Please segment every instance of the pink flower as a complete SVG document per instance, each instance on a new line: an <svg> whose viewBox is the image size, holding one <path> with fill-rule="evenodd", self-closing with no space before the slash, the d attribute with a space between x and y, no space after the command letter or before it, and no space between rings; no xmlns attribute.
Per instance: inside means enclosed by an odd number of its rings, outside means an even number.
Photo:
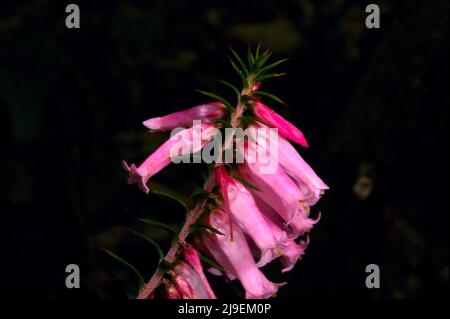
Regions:
<svg viewBox="0 0 450 319"><path fill-rule="evenodd" d="M234 224L233 238L231 238L228 218L231 218L222 212L211 212L208 217L207 223L224 234L224 235L217 234L209 231L203 236L203 242L209 253L225 270L228 273L235 277L239 279L246 292L246 299L255 299L268 298L275 294L282 284L276 284L269 281L257 267L245 237L241 229Z"/></svg>
<svg viewBox="0 0 450 319"><path fill-rule="evenodd" d="M225 107L222 103L218 102L213 102L193 107L185 110L169 114L165 116L161 117L152 118L147 120L142 123L152 131L165 131L173 129L180 127L187 127L191 126L194 120L202 120L202 122L207 122L216 119L221 118L225 113Z"/></svg>
<svg viewBox="0 0 450 319"><path fill-rule="evenodd" d="M202 149L213 137L217 133L214 124L210 123L202 123L199 125L195 125L189 129L182 130L173 136L161 146L153 153L138 167L134 164L129 165L124 161L122 161L122 167L129 173L128 184L138 184L139 188L148 194L149 190L146 184L151 177L170 164L174 157L184 155L183 150L189 150L189 153L194 153Z"/></svg>
<svg viewBox="0 0 450 319"><path fill-rule="evenodd" d="M291 270L304 253L306 249L309 242L309 236L307 241L301 241L299 245L292 239L287 236L285 224L276 212L267 204L259 200L258 206L264 214L265 221L270 227L273 234L278 238L282 238L284 239L283 243L285 244L280 247L281 253L281 261L285 268L281 269L283 273Z"/></svg>
<svg viewBox="0 0 450 319"><path fill-rule="evenodd" d="M278 114L262 103L257 100L254 105L253 110L255 116L271 125L272 126L278 129L280 134L304 147L308 148L309 146L302 132L296 127L288 121Z"/></svg>
<svg viewBox="0 0 450 319"><path fill-rule="evenodd" d="M239 182L230 177L223 165L215 168L215 176L226 204L227 209L233 220L254 242L261 251L261 257L257 264L258 268L263 266L280 256L287 240L286 234L274 233L261 212L258 208L252 194Z"/></svg>
<svg viewBox="0 0 450 319"><path fill-rule="evenodd" d="M184 248L184 257L187 262L192 268L196 273L200 279L204 288L206 289L210 299L216 299L216 297L204 273L200 258L198 251L194 249L194 247L188 244L186 244Z"/></svg>
<svg viewBox="0 0 450 319"><path fill-rule="evenodd" d="M178 265L173 270L169 272L173 277L178 289L185 298L185 296L191 299L217 299L213 292L208 282L202 279L199 273L190 265L184 261L180 261Z"/></svg>

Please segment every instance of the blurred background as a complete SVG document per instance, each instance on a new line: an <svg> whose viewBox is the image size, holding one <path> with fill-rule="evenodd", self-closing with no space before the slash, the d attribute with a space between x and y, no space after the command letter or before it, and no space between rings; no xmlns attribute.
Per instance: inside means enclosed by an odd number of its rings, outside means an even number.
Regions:
<svg viewBox="0 0 450 319"><path fill-rule="evenodd" d="M140 123L146 119L206 102L195 88L233 96L215 80L220 78L239 83L227 60L229 45L242 54L259 43L273 49L275 58L291 59L279 70L289 73L285 78L265 81L263 89L284 98L289 109L272 106L304 131L311 147L300 152L331 188L312 212L322 211L322 218L311 234L311 243L304 257L290 273L281 275L277 263L265 270L271 280L289 282L279 291L278 298L326 297L391 298L448 297L448 160L448 35L448 1L376 1L381 9L381 29L367 29L365 8L370 2L353 0L221 1L74 1L81 9L81 29L65 28L66 1L24 1L2 0L0 6L0 139L1 146L0 185L1 238L0 245L0 295L12 297L27 296L61 298L127 298L126 291L136 291L136 283L130 273L102 251L101 246L111 250L130 262L148 279L156 268L158 255L152 247L127 232L127 228L136 229L159 241L165 250L171 242L164 231L140 224L138 218L151 217L178 227L184 219L183 209L177 204L127 185L126 176L120 166L121 159L139 163L166 138L167 134L149 134ZM202 182L200 165L173 165L153 178L151 186L185 198ZM72 263L80 265L82 281L80 289L67 289L65 267ZM368 290L365 285L367 264L378 264L381 272L381 289ZM219 296L232 296L235 292L219 278L210 278Z"/></svg>

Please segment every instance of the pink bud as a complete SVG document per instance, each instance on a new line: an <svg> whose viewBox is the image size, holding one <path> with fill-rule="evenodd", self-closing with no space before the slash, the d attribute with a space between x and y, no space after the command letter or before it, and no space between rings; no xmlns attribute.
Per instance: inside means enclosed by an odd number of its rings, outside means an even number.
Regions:
<svg viewBox="0 0 450 319"><path fill-rule="evenodd" d="M173 283L166 279L163 279L163 283L165 284L165 290L167 299L181 299L182 297L180 293L176 287Z"/></svg>
<svg viewBox="0 0 450 319"><path fill-rule="evenodd" d="M208 299L216 299L216 297L204 273L202 264L201 263L200 256L197 250L196 250L191 246L192 245L186 244L184 248L184 255L185 259L187 262L197 274L198 275L210 298Z"/></svg>
<svg viewBox="0 0 450 319"><path fill-rule="evenodd" d="M165 131L173 129L180 127L187 127L191 125L194 120L201 120L205 122L220 118L224 115L225 111L225 107L222 103L218 102L213 102L193 107L185 110L169 114L165 116L161 117L152 118L147 120L142 123L152 131Z"/></svg>
<svg viewBox="0 0 450 319"><path fill-rule="evenodd" d="M181 294L183 299L194 299L194 292L192 288L187 279L182 276L179 275L174 273L173 271L169 271L169 273L173 274L173 282L174 282L177 289Z"/></svg>
<svg viewBox="0 0 450 319"><path fill-rule="evenodd" d="M182 288L177 286L183 295L189 295L189 299L217 299L213 292L211 288L207 282L203 281L198 272L195 271L187 262L181 261L175 268L173 272L176 274L173 276L179 280Z"/></svg>
<svg viewBox="0 0 450 319"><path fill-rule="evenodd" d="M265 105L258 101L256 101L253 110L255 116L271 125L272 126L278 129L280 134L304 147L308 148L309 146L302 132L296 127L288 121Z"/></svg>
<svg viewBox="0 0 450 319"><path fill-rule="evenodd" d="M146 184L151 177L170 164L174 155L183 155L180 151L187 149L190 153L194 153L200 150L209 142L216 133L216 130L213 123L201 123L200 125L196 125L188 129L183 130L174 135L162 145L152 154L138 167L134 164L129 165L124 161L122 161L122 167L129 173L128 184L138 184L139 188L148 194L149 190Z"/></svg>

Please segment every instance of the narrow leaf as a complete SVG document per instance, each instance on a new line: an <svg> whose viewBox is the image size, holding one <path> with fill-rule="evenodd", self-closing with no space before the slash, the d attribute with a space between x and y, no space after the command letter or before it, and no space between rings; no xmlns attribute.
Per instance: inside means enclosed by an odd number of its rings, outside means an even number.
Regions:
<svg viewBox="0 0 450 319"><path fill-rule="evenodd" d="M238 62L242 68L242 71L243 69L245 75L248 76L249 73L247 68L245 64L237 53L230 47L229 48L235 58Z"/></svg>
<svg viewBox="0 0 450 319"><path fill-rule="evenodd" d="M178 234L176 230L172 227L164 223L160 222L150 219L144 218L140 218L139 220L144 223L150 225L157 227L162 228L170 232L171 233L175 236L179 235Z"/></svg>
<svg viewBox="0 0 450 319"><path fill-rule="evenodd" d="M235 87L235 86L228 82L224 80L220 80L220 78L218 81L228 87L234 91L237 96L237 99L239 99L241 93L240 93L239 89Z"/></svg>
<svg viewBox="0 0 450 319"><path fill-rule="evenodd" d="M213 93L200 90L195 90L198 92L202 94L212 98L218 101L223 103L227 108L232 109L234 109L233 108L229 102L225 99Z"/></svg>
<svg viewBox="0 0 450 319"><path fill-rule="evenodd" d="M200 254L200 259L206 264L223 272L225 271L224 268L213 261L209 258L204 255L205 254Z"/></svg>
<svg viewBox="0 0 450 319"><path fill-rule="evenodd" d="M258 74L262 75L266 73L268 71L285 62L289 60L290 59L283 59L281 60L280 60L271 64L260 69Z"/></svg>
<svg viewBox="0 0 450 319"><path fill-rule="evenodd" d="M206 197L207 197L211 194L208 191L203 188L199 187L195 188L189 197L192 198L194 198L199 196Z"/></svg>
<svg viewBox="0 0 450 319"><path fill-rule="evenodd" d="M251 73L254 67L255 62L255 58L252 53L251 50L250 46L248 46L247 55L247 60L249 68L249 72Z"/></svg>
<svg viewBox="0 0 450 319"><path fill-rule="evenodd" d="M246 87L247 89L248 85L246 77L240 69L239 69L231 58L229 58L229 60L233 68L238 74L239 75L245 89Z"/></svg>
<svg viewBox="0 0 450 319"><path fill-rule="evenodd" d="M190 210L186 203L184 203L184 201L171 194L170 194L156 190L152 190L151 192L156 195L168 198L169 199L173 200L177 202L181 205L182 205L186 212Z"/></svg>
<svg viewBox="0 0 450 319"><path fill-rule="evenodd" d="M162 250L157 242L151 239L146 236L131 229L127 229L129 232L143 240L147 242L154 247L157 251L159 255L160 259L159 259L160 261L163 260L164 256L164 254Z"/></svg>
<svg viewBox="0 0 450 319"><path fill-rule="evenodd" d="M260 53L261 45L262 44L260 40L259 42L255 53L255 59L258 60L259 58Z"/></svg>
<svg viewBox="0 0 450 319"><path fill-rule="evenodd" d="M122 258L111 251L107 249L103 248L102 248L107 254L124 266L130 270L134 275L138 281L139 287L139 288L143 287L145 283L144 279L137 269L129 263Z"/></svg>
<svg viewBox="0 0 450 319"><path fill-rule="evenodd" d="M224 233L223 233L217 229L209 225L200 223L195 223L190 226L190 227L195 228L203 228L208 229L208 230L213 232L219 235L224 235Z"/></svg>
<svg viewBox="0 0 450 319"><path fill-rule="evenodd" d="M262 91L257 91L253 94L264 96L270 98L279 103L285 106L287 106L285 102L276 96L270 93L269 93Z"/></svg>
<svg viewBox="0 0 450 319"><path fill-rule="evenodd" d="M273 73L275 74L270 74L259 76L254 80L257 82L259 82L267 79L279 77L286 75L288 73Z"/></svg>

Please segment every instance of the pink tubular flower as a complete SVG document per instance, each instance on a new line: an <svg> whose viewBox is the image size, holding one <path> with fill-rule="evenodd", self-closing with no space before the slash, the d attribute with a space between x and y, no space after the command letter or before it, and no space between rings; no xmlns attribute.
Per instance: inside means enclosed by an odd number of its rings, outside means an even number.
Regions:
<svg viewBox="0 0 450 319"><path fill-rule="evenodd" d="M234 222L252 239L261 251L261 257L257 264L258 268L264 266L281 255L287 237L280 233L273 233L271 228L266 221L263 215L258 208L252 195L242 184L229 176L226 170L222 165L215 169L215 175L223 197L228 203L225 205Z"/></svg>
<svg viewBox="0 0 450 319"><path fill-rule="evenodd" d="M197 274L200 279L202 283L203 287L205 287L210 298L211 299L216 299L216 297L204 273L200 258L198 251L194 249L194 247L188 244L186 244L184 248L184 257L187 262Z"/></svg>
<svg viewBox="0 0 450 319"><path fill-rule="evenodd" d="M300 209L300 201L305 199L303 194L292 179L286 174L279 165L274 173L265 174L261 174L261 165L257 162L253 163L244 163L238 166L241 176L258 188L261 191L254 192L252 193L269 205L282 217L284 221L288 223L293 219Z"/></svg>
<svg viewBox="0 0 450 319"><path fill-rule="evenodd" d="M200 105L181 111L169 114L165 116L161 117L152 118L147 120L142 123L152 131L166 131L180 127L189 127L194 120L201 120L205 122L220 118L225 114L225 107L222 103L218 102L209 103Z"/></svg>
<svg viewBox="0 0 450 319"><path fill-rule="evenodd" d="M188 129L182 130L173 136L161 146L152 154L138 167L134 164L129 165L124 161L122 161L122 166L129 174L128 183L133 184L137 183L140 189L147 193L150 191L146 184L151 177L170 164L174 155L185 155L180 152L174 154L174 150L188 149L190 153L194 153L200 150L212 139L216 132L214 124L210 123L201 123L200 125L196 125Z"/></svg>
<svg viewBox="0 0 450 319"><path fill-rule="evenodd" d="M169 272L173 277L178 289L182 294L184 299L185 296L191 299L217 299L213 292L208 282L203 280L197 271L184 261L181 261L175 268L174 270Z"/></svg>
<svg viewBox="0 0 450 319"><path fill-rule="evenodd" d="M219 212L214 212L209 214L208 220L208 224L225 234L223 235L217 234L209 231L203 237L203 243L212 257L224 268L226 272L239 279L246 292L246 299L257 299L268 298L275 294L282 284L277 284L270 282L258 268L255 263L251 252L244 235L240 228L235 225L232 240L229 231L230 230L227 216Z"/></svg>
<svg viewBox="0 0 450 319"><path fill-rule="evenodd" d="M281 261L285 268L281 269L283 273L291 270L304 253L306 249L309 242L309 238L306 242L302 240L299 245L292 239L288 237L285 229L284 224L277 213L267 204L262 201L258 201L258 206L263 213L264 211L264 217L267 223L270 227L273 234L278 238L284 238L284 244L281 249Z"/></svg>
<svg viewBox="0 0 450 319"><path fill-rule="evenodd" d="M249 131L254 134L257 132L262 136L260 138L264 140L266 143L257 145L269 156L275 157L288 175L295 181L299 189L304 195L304 201L311 206L317 203L317 202L328 187L317 175L311 167L306 162L292 145L287 140L282 137L279 137L275 140L269 133L269 127L259 123L252 126L258 130ZM270 152L266 145L270 145L273 143L277 143L277 154L269 154ZM256 135L252 137L256 139Z"/></svg>
<svg viewBox="0 0 450 319"><path fill-rule="evenodd" d="M253 108L253 112L255 116L271 125L272 126L278 129L280 134L306 148L310 147L309 146L302 132L296 127L277 113L262 103L257 100Z"/></svg>

